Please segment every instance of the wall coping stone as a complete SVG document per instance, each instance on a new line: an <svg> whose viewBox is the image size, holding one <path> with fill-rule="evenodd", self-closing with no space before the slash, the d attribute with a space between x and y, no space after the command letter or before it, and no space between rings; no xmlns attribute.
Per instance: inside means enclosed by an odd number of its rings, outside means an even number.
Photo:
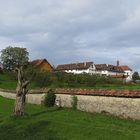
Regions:
<svg viewBox="0 0 140 140"><path fill-rule="evenodd" d="M140 90L117 90L113 89L109 90L103 89L89 89L73 88L54 88L53 90L55 94L61 94L76 95L94 96L98 96L119 97L135 98L140 98ZM40 89L37 89L29 90L29 93L27 94L36 94L49 93L47 92L51 89L49 88L44 88ZM0 89L0 91L5 92L14 93L15 95L16 91L17 90L10 90L4 89Z"/></svg>

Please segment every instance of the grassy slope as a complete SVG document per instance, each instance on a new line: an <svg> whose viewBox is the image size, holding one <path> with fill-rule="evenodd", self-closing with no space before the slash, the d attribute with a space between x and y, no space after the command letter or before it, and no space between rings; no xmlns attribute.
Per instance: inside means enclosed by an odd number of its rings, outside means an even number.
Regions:
<svg viewBox="0 0 140 140"><path fill-rule="evenodd" d="M0 139L5 140L48 140L97 140L133 140L139 140L140 136L140 121L136 121L126 120L121 119L110 116L108 116L101 114L94 114L77 111L74 111L70 109L58 109L54 108L50 109L46 109L40 106L32 105L27 104L26 109L27 114L25 117L19 118L14 118L10 117L14 103L13 100L11 100L0 97Z"/></svg>
<svg viewBox="0 0 140 140"><path fill-rule="evenodd" d="M16 83L16 81L9 78L9 75L5 74L0 74L0 88L5 89L15 89L17 81Z"/></svg>
<svg viewBox="0 0 140 140"><path fill-rule="evenodd" d="M11 79L7 73L1 73L0 76L0 88L4 89L8 89L15 90L17 85L17 80ZM29 85L30 90L31 88L35 88L35 86L33 83Z"/></svg>

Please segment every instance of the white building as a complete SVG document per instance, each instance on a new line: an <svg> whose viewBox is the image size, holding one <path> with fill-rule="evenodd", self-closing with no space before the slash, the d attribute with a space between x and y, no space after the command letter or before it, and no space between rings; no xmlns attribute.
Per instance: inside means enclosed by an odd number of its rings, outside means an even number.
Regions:
<svg viewBox="0 0 140 140"><path fill-rule="evenodd" d="M82 73L93 73L94 70L95 72L95 64L94 66L93 62L84 62L80 63L76 63L68 64L58 65L56 69L57 71L61 71L69 73L81 74Z"/></svg>
<svg viewBox="0 0 140 140"><path fill-rule="evenodd" d="M95 64L92 62L88 62L76 63L68 64L58 65L56 69L57 71L61 71L69 73L79 74L83 73L98 74L102 75L111 76L114 78L118 78L121 79L125 78L127 82L132 80L132 76L133 72L129 67L125 65L126 66L119 66L119 61L117 61L117 65L115 66L116 65L104 64Z"/></svg>
<svg viewBox="0 0 140 140"><path fill-rule="evenodd" d="M121 65L123 66L119 66L124 72L125 77L126 75L126 80L127 82L132 81L132 76L134 72L133 71L133 70L126 65Z"/></svg>
<svg viewBox="0 0 140 140"><path fill-rule="evenodd" d="M108 75L106 76L113 75L124 75L124 72L120 67L108 64L95 64L95 73L103 75Z"/></svg>

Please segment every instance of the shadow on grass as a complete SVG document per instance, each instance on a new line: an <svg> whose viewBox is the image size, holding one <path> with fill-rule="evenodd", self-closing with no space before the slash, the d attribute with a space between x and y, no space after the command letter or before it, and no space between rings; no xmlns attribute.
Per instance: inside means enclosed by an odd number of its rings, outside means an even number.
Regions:
<svg viewBox="0 0 140 140"><path fill-rule="evenodd" d="M49 112L54 112L62 110L62 108L57 108L59 107L55 108L57 107L53 108L55 107L51 108L46 108L46 110L32 114L30 115L33 116L39 116L45 114Z"/></svg>
<svg viewBox="0 0 140 140"><path fill-rule="evenodd" d="M43 119L44 120L37 120L31 119L33 120L28 120L28 121L23 119L22 122L19 123L18 120L8 120L1 125L0 126L0 138L2 138L4 140L26 140L24 139L29 140L65 140L62 137L58 136L57 132L55 131L54 130L52 125L51 122L47 121Z"/></svg>
<svg viewBox="0 0 140 140"><path fill-rule="evenodd" d="M0 123L4 122L2 121L4 120L0 120Z"/></svg>

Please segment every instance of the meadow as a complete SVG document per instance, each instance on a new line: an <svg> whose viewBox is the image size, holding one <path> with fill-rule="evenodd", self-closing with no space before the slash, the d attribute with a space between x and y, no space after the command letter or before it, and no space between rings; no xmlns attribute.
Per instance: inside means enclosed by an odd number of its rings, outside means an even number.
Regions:
<svg viewBox="0 0 140 140"><path fill-rule="evenodd" d="M3 140L133 140L140 140L140 121L129 120L127 119L122 119L105 114L91 113L83 112L75 110L70 109L53 107L54 108L46 108L42 106L36 105L27 104L25 109L26 111L26 115L20 118L13 117L12 112L14 104L14 100L4 98L0 96L0 139Z"/></svg>

